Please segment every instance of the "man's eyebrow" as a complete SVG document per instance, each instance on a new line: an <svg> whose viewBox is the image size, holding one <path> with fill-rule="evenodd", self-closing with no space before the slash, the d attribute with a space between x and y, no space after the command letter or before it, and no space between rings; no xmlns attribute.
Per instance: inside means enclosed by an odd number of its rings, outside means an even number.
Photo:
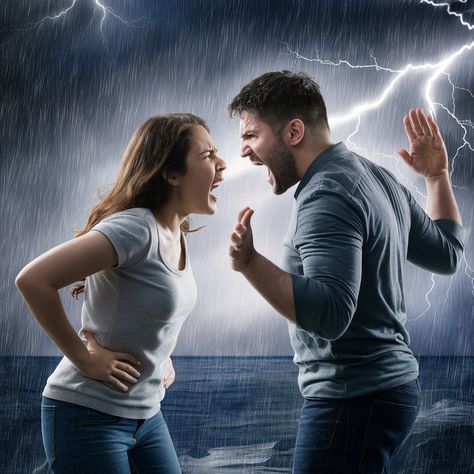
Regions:
<svg viewBox="0 0 474 474"><path fill-rule="evenodd" d="M240 135L242 139L244 136L248 136L249 134L253 134L255 133L255 129L251 128L246 130Z"/></svg>

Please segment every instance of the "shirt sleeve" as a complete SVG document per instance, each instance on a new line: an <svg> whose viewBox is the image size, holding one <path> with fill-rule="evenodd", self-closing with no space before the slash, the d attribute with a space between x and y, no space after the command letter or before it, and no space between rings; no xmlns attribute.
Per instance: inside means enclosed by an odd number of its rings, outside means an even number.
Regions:
<svg viewBox="0 0 474 474"><path fill-rule="evenodd" d="M151 242L151 231L145 218L130 210L116 213L104 219L93 227L91 230L98 231L105 235L112 244L117 254L118 260L118 264L115 268L124 268L129 267L137 263L147 255Z"/></svg>
<svg viewBox="0 0 474 474"><path fill-rule="evenodd" d="M407 255L407 259L414 264L429 271L441 274L452 274L456 272L463 253L465 233L464 227L450 220L432 220L419 205L408 190L404 188L409 203L411 220Z"/></svg>
<svg viewBox="0 0 474 474"><path fill-rule="evenodd" d="M302 202L298 210L298 218L294 241L294 245L302 261L303 275L291 275L294 297L296 322L299 327L326 340L335 340L342 336L347 329L355 313L361 280L362 264L362 250L364 239L364 228L359 210L351 198L341 193L318 190Z"/></svg>

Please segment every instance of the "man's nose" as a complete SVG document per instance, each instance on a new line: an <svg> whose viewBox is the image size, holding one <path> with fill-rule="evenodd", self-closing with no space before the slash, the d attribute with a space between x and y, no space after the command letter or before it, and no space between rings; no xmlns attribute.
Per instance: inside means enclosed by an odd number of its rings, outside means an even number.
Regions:
<svg viewBox="0 0 474 474"><path fill-rule="evenodd" d="M244 142L243 144L242 142L240 153L241 157L244 158L248 157L252 152L252 151L248 145Z"/></svg>

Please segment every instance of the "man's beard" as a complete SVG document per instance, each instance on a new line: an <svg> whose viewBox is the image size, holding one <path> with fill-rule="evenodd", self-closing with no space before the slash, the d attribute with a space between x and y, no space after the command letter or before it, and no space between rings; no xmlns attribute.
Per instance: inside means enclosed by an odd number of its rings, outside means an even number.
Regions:
<svg viewBox="0 0 474 474"><path fill-rule="evenodd" d="M298 182L299 179L297 175L295 162L293 155L283 141L280 133L277 137L276 142L271 151L272 161L272 168L271 172L274 180L273 189L274 194L279 195L284 193L288 189Z"/></svg>

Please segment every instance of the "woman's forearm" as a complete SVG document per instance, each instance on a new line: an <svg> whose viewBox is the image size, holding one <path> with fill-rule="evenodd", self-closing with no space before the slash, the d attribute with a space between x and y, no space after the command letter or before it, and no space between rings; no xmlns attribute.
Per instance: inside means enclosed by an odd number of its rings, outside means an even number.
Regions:
<svg viewBox="0 0 474 474"><path fill-rule="evenodd" d="M71 361L78 369L82 368L88 359L89 353L87 349L68 320L66 315L57 289L53 287L33 281L29 281L28 278L17 278L16 284L29 308L40 325L57 346Z"/></svg>

